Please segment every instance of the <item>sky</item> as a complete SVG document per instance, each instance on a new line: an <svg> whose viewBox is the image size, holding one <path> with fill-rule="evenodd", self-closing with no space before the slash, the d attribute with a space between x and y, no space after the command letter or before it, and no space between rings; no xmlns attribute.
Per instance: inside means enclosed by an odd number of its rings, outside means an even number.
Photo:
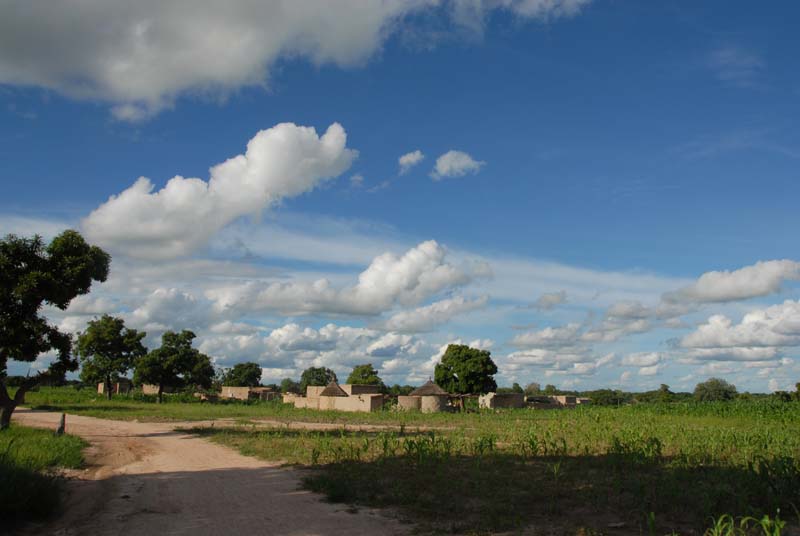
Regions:
<svg viewBox="0 0 800 536"><path fill-rule="evenodd" d="M328 366L344 378L356 363L373 363L387 383L419 384L428 379L449 342L491 350L501 384L538 382L566 389L654 389L664 382L677 392L710 377L725 377L743 391L791 390L800 377L800 268L798 240L800 74L796 25L800 5L786 1L763 6L741 1L514 0L312 1L66 1L51 5L12 0L0 3L0 234L53 236L70 227L112 254L111 277L63 311L47 308L48 319L73 334L101 314L120 316L155 348L166 330L193 329L198 347L223 368L246 360L261 363L265 383L297 376L308 366ZM11 375L47 366L49 355L32 364L11 362Z"/></svg>

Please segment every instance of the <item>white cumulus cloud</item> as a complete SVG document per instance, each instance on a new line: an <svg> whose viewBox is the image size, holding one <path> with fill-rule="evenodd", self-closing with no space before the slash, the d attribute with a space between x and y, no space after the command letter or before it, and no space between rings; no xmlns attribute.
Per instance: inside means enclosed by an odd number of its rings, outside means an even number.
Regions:
<svg viewBox="0 0 800 536"><path fill-rule="evenodd" d="M772 294L779 291L784 281L789 280L800 280L800 262L789 260L764 261L732 271L713 271L705 273L693 284L673 292L664 293L664 300L671 303L680 302L715 303L742 300Z"/></svg>
<svg viewBox="0 0 800 536"><path fill-rule="evenodd" d="M476 174L485 164L485 162L476 160L468 153L456 150L450 150L437 158L434 168L429 175L435 180L440 180L444 178L461 177L467 174Z"/></svg>
<svg viewBox="0 0 800 536"><path fill-rule="evenodd" d="M115 117L130 121L142 120L172 105L179 96L188 94L221 98L242 87L268 87L273 63L285 57L306 59L317 65L358 66L380 50L387 38L413 20L406 17L422 10L468 12L476 22L460 24L480 30L486 11L503 8L521 18L545 20L575 15L586 1L580 0L515 0L441 3L435 0L345 0L333 1L229 0L223 3L206 0L172 0L127 2L122 0L65 0L57 2L36 2L12 0L0 4L0 84L45 87L74 98L103 100L112 103Z"/></svg>
<svg viewBox="0 0 800 536"><path fill-rule="evenodd" d="M449 321L455 316L476 310L485 306L488 301L487 296L472 300L460 296L435 302L429 305L396 313L383 323L382 327L391 331L408 332L418 332L429 331Z"/></svg>
<svg viewBox="0 0 800 536"><path fill-rule="evenodd" d="M403 155L398 158L399 170L400 175L407 173L410 169L420 163L424 158L424 154L419 149L414 151L410 152Z"/></svg>
<svg viewBox="0 0 800 536"><path fill-rule="evenodd" d="M239 217L257 213L283 200L312 190L323 181L339 175L349 168L357 152L346 147L346 132L338 123L332 124L322 136L318 136L314 128L283 123L257 133L248 143L247 151L211 168L209 182L196 178L173 177L161 190L154 192L154 184L147 178L139 178L132 186L95 209L81 224L88 239L114 251L144 258L165 258L185 255L207 242L213 234Z"/></svg>
<svg viewBox="0 0 800 536"><path fill-rule="evenodd" d="M425 241L400 256L390 253L385 253L374 258L371 264L359 275L356 285L337 288L327 278L310 282L302 281L263 283L259 282L222 286L209 290L206 294L214 302L216 310L223 311L229 309L240 311L278 311L288 314L321 313L359 315L375 315L389 310L398 305L406 306L415 305L442 291L462 286L487 274L487 270L482 264L458 266L447 261L446 249L434 241Z"/></svg>

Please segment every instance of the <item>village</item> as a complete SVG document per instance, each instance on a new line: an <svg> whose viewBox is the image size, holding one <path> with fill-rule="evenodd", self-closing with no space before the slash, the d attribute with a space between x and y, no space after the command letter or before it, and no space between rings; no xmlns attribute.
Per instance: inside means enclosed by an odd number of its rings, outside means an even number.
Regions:
<svg viewBox="0 0 800 536"><path fill-rule="evenodd" d="M465 399L477 399L479 409L568 409L592 403L590 398L567 395L526 395L522 393L491 392L480 395L465 395L449 393L431 380L424 384L405 395L392 396L382 393L380 385L342 384L332 381L326 386L307 386L305 394L281 393L270 387L222 386L219 393L195 392L194 396L202 401L214 402L218 400L261 401L280 401L301 409L328 410L350 412L377 412L388 408L398 411L414 411L426 413L463 411ZM121 380L110 385L113 394L129 393L134 389L131 380ZM158 386L144 383L140 388L144 395L158 395ZM106 394L106 383L100 382L97 386L98 394Z"/></svg>

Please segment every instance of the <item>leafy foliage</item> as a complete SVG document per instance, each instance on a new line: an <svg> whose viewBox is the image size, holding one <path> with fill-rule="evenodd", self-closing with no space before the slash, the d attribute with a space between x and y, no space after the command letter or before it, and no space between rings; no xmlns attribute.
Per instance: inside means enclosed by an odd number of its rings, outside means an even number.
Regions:
<svg viewBox="0 0 800 536"><path fill-rule="evenodd" d="M147 333L124 327L123 319L104 314L101 318L89 321L86 330L79 334L74 347L82 366L81 377L83 382L94 384L105 381L107 396L111 397L110 384L118 379L132 368L136 359L146 354L147 350L141 342Z"/></svg>
<svg viewBox="0 0 800 536"><path fill-rule="evenodd" d="M463 394L481 394L497 390L497 386L493 376L498 370L496 365L491 358L489 351L471 348L466 345L451 344L447 348L440 363L435 366L435 382L448 392Z"/></svg>
<svg viewBox="0 0 800 536"><path fill-rule="evenodd" d="M349 376L346 383L350 384L367 385L376 385L383 386L383 382L378 375L378 372L371 363L355 366Z"/></svg>
<svg viewBox="0 0 800 536"><path fill-rule="evenodd" d="M52 375L60 377L77 368L77 362L71 355L71 338L49 324L46 318L40 314L40 309L46 304L65 310L74 297L88 293L93 281L106 281L111 257L100 248L87 244L78 232L70 230L57 235L46 247L40 235L25 239L10 234L0 241L0 378L5 378L8 359L31 362L43 353L54 350L57 355L48 372L25 381L12 401L4 383L0 381L0 428L6 428L15 407L22 402L25 392L35 385L43 376Z"/></svg>
<svg viewBox="0 0 800 536"><path fill-rule="evenodd" d="M305 370L304 370L301 376L299 388L301 393L305 393L308 386L324 386L328 384L332 381L339 381L334 371L328 368L320 367L311 367Z"/></svg>
<svg viewBox="0 0 800 536"><path fill-rule="evenodd" d="M189 386L207 388L211 386L215 372L209 357L196 349L192 348L192 341L196 336L192 331L184 330L179 334L168 330L162 337L162 346L136 360L134 382L138 384L154 384L159 386L159 402L164 387L179 388Z"/></svg>
<svg viewBox="0 0 800 536"><path fill-rule="evenodd" d="M699 401L723 401L736 399L737 391L735 386L720 378L711 378L706 381L697 384L694 391L694 398Z"/></svg>
<svg viewBox="0 0 800 536"><path fill-rule="evenodd" d="M261 381L262 371L261 367L258 363L250 362L237 364L225 373L223 385L227 386L246 387L255 387L260 385Z"/></svg>
<svg viewBox="0 0 800 536"><path fill-rule="evenodd" d="M280 391L283 393L300 393L300 383L290 378L284 378L280 384Z"/></svg>

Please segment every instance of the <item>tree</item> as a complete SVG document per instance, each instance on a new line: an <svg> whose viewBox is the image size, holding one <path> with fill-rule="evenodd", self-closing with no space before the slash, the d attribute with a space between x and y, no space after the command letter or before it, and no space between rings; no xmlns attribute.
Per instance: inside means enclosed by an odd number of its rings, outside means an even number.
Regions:
<svg viewBox="0 0 800 536"><path fill-rule="evenodd" d="M225 373L223 385L227 386L248 387L254 387L259 386L261 382L262 370L261 366L257 363L251 362L237 364Z"/></svg>
<svg viewBox="0 0 800 536"><path fill-rule="evenodd" d="M403 385L395 384L387 389L388 394L395 396L407 395L413 391L415 387L408 385Z"/></svg>
<svg viewBox="0 0 800 536"><path fill-rule="evenodd" d="M493 377L497 372L497 367L491 358L489 351L471 348L467 345L449 344L440 362L435 368L435 382L448 392L462 394L482 394L497 390L497 385Z"/></svg>
<svg viewBox="0 0 800 536"><path fill-rule="evenodd" d="M510 390L514 393L520 394L524 394L524 389L519 385L521 384L514 382Z"/></svg>
<svg viewBox="0 0 800 536"><path fill-rule="evenodd" d="M74 297L88 293L94 281L106 281L111 257L99 247L88 245L77 231L68 230L57 236L46 247L40 235L25 239L10 234L0 241L0 430L8 428L14 410L24 399L25 395L30 389L48 378L63 377L67 371L76 371L78 363L71 354L71 338L48 323L39 311L46 303L64 311ZM13 398L9 395L5 382L8 359L32 363L40 354L54 350L56 357L47 370L26 379L19 387Z"/></svg>
<svg viewBox="0 0 800 536"><path fill-rule="evenodd" d="M664 403L669 402L673 399L674 393L672 392L667 384L661 384L656 394L656 401Z"/></svg>
<svg viewBox="0 0 800 536"><path fill-rule="evenodd" d="M327 385L332 381L338 381L336 374L330 369L322 367L311 367L305 370L304 370L301 376L299 388L301 393L305 393L308 386L323 386Z"/></svg>
<svg viewBox="0 0 800 536"><path fill-rule="evenodd" d="M81 379L85 382L95 384L101 381L105 383L105 390L109 401L112 396L111 384L132 368L136 359L146 354L147 350L141 342L146 333L124 327L124 320L104 314L101 318L89 321L87 327L84 332L78 334L74 347L75 353L79 356L82 368Z"/></svg>
<svg viewBox="0 0 800 536"><path fill-rule="evenodd" d="M524 391L526 395L531 395L529 396L537 395L541 393L541 388L540 384L536 382L531 382L533 383L530 383L526 386Z"/></svg>
<svg viewBox="0 0 800 536"><path fill-rule="evenodd" d="M284 378L280 384L280 391L283 393L300 393L300 383L290 378Z"/></svg>
<svg viewBox="0 0 800 536"><path fill-rule="evenodd" d="M699 401L725 401L734 399L737 394L736 387L723 379L717 378L711 378L706 381L697 384L694 390L694 398Z"/></svg>
<svg viewBox="0 0 800 536"><path fill-rule="evenodd" d="M209 388L214 378L215 371L209 357L196 349L192 348L192 341L196 336L192 331L184 330L179 333L168 331L163 334L161 347L137 359L135 365L134 382L138 384L153 384L158 386L158 402L162 403L164 387L170 387L177 388L189 386L199 388Z"/></svg>
<svg viewBox="0 0 800 536"><path fill-rule="evenodd" d="M556 387L555 386L551 384L547 384L544 389L543 393L549 396L556 395L558 391Z"/></svg>
<svg viewBox="0 0 800 536"><path fill-rule="evenodd" d="M369 364L356 365L353 369L348 378L346 383L350 384L365 385L377 385L383 387L383 382L378 375L378 372L370 362Z"/></svg>

